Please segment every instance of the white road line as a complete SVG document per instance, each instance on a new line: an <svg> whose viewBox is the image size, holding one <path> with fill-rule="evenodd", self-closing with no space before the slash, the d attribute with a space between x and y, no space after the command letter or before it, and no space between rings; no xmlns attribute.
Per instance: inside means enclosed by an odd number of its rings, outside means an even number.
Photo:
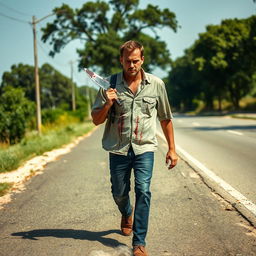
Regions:
<svg viewBox="0 0 256 256"><path fill-rule="evenodd" d="M227 130L227 132L238 135L242 136L243 134L243 133L231 130Z"/></svg>
<svg viewBox="0 0 256 256"><path fill-rule="evenodd" d="M192 125L195 126L199 126L201 125L197 122L192 122Z"/></svg>
<svg viewBox="0 0 256 256"><path fill-rule="evenodd" d="M205 174L215 182L226 191L241 204L256 216L256 205L252 202L226 182L219 177L212 171L188 153L178 145L176 145L177 151L182 155L190 162L191 162L195 165ZM165 140L165 138L163 134L158 131L157 135L164 140Z"/></svg>

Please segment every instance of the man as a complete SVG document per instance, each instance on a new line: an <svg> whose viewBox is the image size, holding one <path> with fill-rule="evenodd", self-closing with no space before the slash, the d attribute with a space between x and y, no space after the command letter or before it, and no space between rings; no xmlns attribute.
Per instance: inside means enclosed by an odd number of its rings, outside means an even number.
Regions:
<svg viewBox="0 0 256 256"><path fill-rule="evenodd" d="M170 162L169 169L173 168L177 163L178 158L176 154L172 122L172 115L163 81L156 77L147 73L141 68L144 61L144 51L143 47L139 42L133 41L128 41L120 47L120 61L123 68L123 72L117 74L114 86L106 91L100 89L96 98L92 111L92 118L95 125L103 124L107 118L107 121L102 141L103 148L109 152L111 181L112 185L112 195L122 215L121 222L121 230L124 235L129 235L133 232L133 254L136 256L147 256L145 238L147 234L151 194L150 188L154 159L154 152L157 146L156 135L156 117L159 119L169 147L166 157L166 163ZM130 178L132 168L134 170L136 199L134 209L131 205L129 196L130 186Z"/></svg>

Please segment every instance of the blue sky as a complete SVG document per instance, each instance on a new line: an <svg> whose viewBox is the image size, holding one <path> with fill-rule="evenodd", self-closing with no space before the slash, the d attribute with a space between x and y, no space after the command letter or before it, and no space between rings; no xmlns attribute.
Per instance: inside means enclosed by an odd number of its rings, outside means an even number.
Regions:
<svg viewBox="0 0 256 256"><path fill-rule="evenodd" d="M219 24L223 19L232 18L246 18L256 13L256 4L251 0L160 0L156 1L148 0L140 0L140 7L143 8L148 4L159 5L160 8L168 8L175 13L179 24L182 27L175 33L168 29L164 29L158 32L160 36L167 44L173 59L182 56L184 50L193 44L194 41L198 38L198 34L205 31L206 25L213 24ZM33 44L32 27L28 24L32 19L33 14L39 19L51 13L52 9L65 3L74 8L80 8L86 1L78 0L0 0L0 29L1 33L0 40L0 81L4 71L10 71L11 65L21 63L33 65ZM49 63L65 75L70 77L70 61L76 62L77 59L76 48L82 48L81 44L78 40L70 44L59 54L52 58L48 56L50 46L40 41L41 34L40 28L45 26L47 22L51 22L55 17L49 17L37 25L39 67L45 62ZM79 73L74 63L74 81L79 85L84 85L87 81L85 74ZM153 72L160 77L164 77L166 73L158 69ZM9 17L18 19L19 21L14 20Z"/></svg>

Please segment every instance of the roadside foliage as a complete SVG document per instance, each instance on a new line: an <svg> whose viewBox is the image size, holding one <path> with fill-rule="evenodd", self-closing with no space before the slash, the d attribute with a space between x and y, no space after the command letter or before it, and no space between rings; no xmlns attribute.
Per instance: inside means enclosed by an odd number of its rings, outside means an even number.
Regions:
<svg viewBox="0 0 256 256"><path fill-rule="evenodd" d="M231 19L223 20L220 25L210 25L206 27L206 32L199 34L199 37L190 48L186 50L184 55L173 62L171 71L167 80L169 85L168 90L173 100L173 104L177 110L190 111L196 108L196 104L200 101L204 102L205 109L210 111L214 109L214 101L218 101L217 109L221 111L223 102L230 102L230 108L236 110L240 110L240 101L246 96L250 96L255 99L256 93L256 16L252 16L246 19ZM253 105L250 110L256 110L256 100Z"/></svg>
<svg viewBox="0 0 256 256"><path fill-rule="evenodd" d="M34 67L20 63L20 64L11 66L11 71L8 72L4 72L0 89L0 143L10 145L20 142L28 132L35 130L36 126L35 90L34 77ZM54 126L67 125L73 122L82 122L89 116L88 108L96 94L96 90L95 89L84 86L76 88L76 101L77 109L75 112L71 111L72 102L71 97L71 91L72 81L53 68L50 64L43 64L39 70L40 76L41 100L43 131L46 131L48 126L54 128Z"/></svg>

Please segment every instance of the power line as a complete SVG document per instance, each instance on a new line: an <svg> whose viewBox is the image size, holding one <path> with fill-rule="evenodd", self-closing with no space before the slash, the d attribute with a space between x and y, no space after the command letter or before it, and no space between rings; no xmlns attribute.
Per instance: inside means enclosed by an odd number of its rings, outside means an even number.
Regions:
<svg viewBox="0 0 256 256"><path fill-rule="evenodd" d="M37 40L37 42L40 48L46 57L50 60L56 65L60 67L66 67L66 65L60 63L53 58L49 56L49 55L46 49L42 46L41 41Z"/></svg>
<svg viewBox="0 0 256 256"><path fill-rule="evenodd" d="M45 44L42 44L42 41L37 40L38 43L41 49L48 58L51 59L54 63L60 67L66 67L66 65L57 61L57 60L49 56L49 53L51 50L49 46L50 45ZM63 53L61 53L66 57L64 58L68 59L71 57L67 55ZM42 26L39 22L38 27L39 25L41 31L42 27ZM40 33L37 29L37 35L40 36L39 33Z"/></svg>
<svg viewBox="0 0 256 256"><path fill-rule="evenodd" d="M0 16L13 20L21 23L29 24L29 22L24 20L19 19L11 16L6 15L0 12Z"/></svg>
<svg viewBox="0 0 256 256"><path fill-rule="evenodd" d="M39 41L38 39L36 40L40 48L46 57L53 62L56 66L57 64L58 68L63 69L61 68L66 67L68 66L62 63L60 63L53 58L48 55L50 54L48 54L46 49L45 49L41 43L41 41ZM81 82L79 78L78 80L77 73L74 69L73 75L74 77L75 82L76 81L77 81ZM62 72L63 71L58 70L58 71L64 75ZM49 48L46 45L44 46L47 48ZM38 35L38 32L37 33Z"/></svg>
<svg viewBox="0 0 256 256"><path fill-rule="evenodd" d="M32 15L22 12L19 11L13 8L8 6L5 4L1 2L0 1L0 5L6 8L7 9L8 9L18 14L25 16L32 16Z"/></svg>
<svg viewBox="0 0 256 256"><path fill-rule="evenodd" d="M68 66L63 64L64 63L60 63L53 58L49 56L49 52L50 50L49 48L45 43L44 46L42 45L41 41L37 39L37 42L42 51L47 58L53 62L58 66L60 67L64 67ZM37 30L37 35L39 35L39 33Z"/></svg>

